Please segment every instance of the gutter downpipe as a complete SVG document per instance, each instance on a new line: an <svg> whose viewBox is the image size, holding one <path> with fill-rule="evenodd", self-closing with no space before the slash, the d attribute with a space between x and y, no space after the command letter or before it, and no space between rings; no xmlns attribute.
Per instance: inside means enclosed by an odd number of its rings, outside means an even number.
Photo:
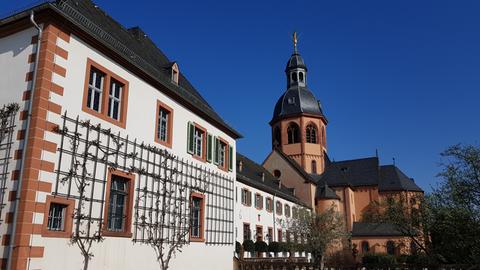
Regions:
<svg viewBox="0 0 480 270"><path fill-rule="evenodd" d="M7 270L12 268L12 258L13 250L15 246L15 236L17 224L18 216L18 205L21 199L21 190L25 168L25 164L29 134L33 104L33 100L35 96L35 92L37 75L38 69L39 55L42 37L42 28L35 22L34 17L34 11L32 10L30 14L30 20L33 25L38 31L38 36L35 55L35 59L31 89L30 99L28 107L28 114L26 123L26 127L22 155L20 166L21 169L18 182L13 212L14 214L13 222L13 226L7 256Z"/></svg>

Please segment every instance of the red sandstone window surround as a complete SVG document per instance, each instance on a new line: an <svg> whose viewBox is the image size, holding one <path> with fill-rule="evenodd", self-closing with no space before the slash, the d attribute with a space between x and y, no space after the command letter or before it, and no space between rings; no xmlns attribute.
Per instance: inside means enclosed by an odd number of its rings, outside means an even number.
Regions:
<svg viewBox="0 0 480 270"><path fill-rule="evenodd" d="M173 133L173 113L174 115L173 109L161 101L157 100L156 116L155 127L155 142L156 142L170 148L172 147Z"/></svg>
<svg viewBox="0 0 480 270"><path fill-rule="evenodd" d="M106 192L106 198L104 212L104 220L102 228L102 232L104 236L125 237L131 237L132 214L134 190L134 175L129 173L110 168L108 174Z"/></svg>
<svg viewBox="0 0 480 270"><path fill-rule="evenodd" d="M125 80L91 59L89 57L87 61L82 109L83 111L93 115L103 120L116 125L122 128L125 128L126 124L128 101L128 81Z"/></svg>
<svg viewBox="0 0 480 270"><path fill-rule="evenodd" d="M44 218L42 228L42 236L47 237L70 238L72 233L73 217L73 212L75 205L75 201L71 199L67 199L59 196L54 196L48 195L46 201L45 207Z"/></svg>

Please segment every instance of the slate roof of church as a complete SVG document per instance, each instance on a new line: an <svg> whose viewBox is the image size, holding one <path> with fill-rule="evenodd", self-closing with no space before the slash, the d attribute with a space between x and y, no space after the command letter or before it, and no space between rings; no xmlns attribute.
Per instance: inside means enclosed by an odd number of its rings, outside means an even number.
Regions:
<svg viewBox="0 0 480 270"><path fill-rule="evenodd" d="M352 232L352 236L354 237L359 236L403 236L403 234L397 230L395 225L391 224L379 223L371 223L357 222L353 222Z"/></svg>
<svg viewBox="0 0 480 270"><path fill-rule="evenodd" d="M42 4L8 17L0 19L0 25L2 25L29 15L31 10L38 12L46 9L50 9L61 15L70 22L93 37L105 46L114 51L129 62L139 68L164 86L171 90L184 102L204 113L209 118L231 133L233 137L242 138L241 134L227 124L215 111L180 71L178 86L170 80L169 69L173 63L138 26L128 29L124 27L96 5L89 0L60 0Z"/></svg>
<svg viewBox="0 0 480 270"><path fill-rule="evenodd" d="M284 199L306 207L308 207L302 202L294 194L293 188L289 188L281 184L279 186L279 179L273 175L261 165L241 154L237 152L237 181L241 182L245 184L261 190L270 194L275 195ZM239 169L239 163L242 162L242 170ZM264 178L262 180L262 173L264 174Z"/></svg>
<svg viewBox="0 0 480 270"><path fill-rule="evenodd" d="M326 182L330 187L347 186L355 187L368 186L378 186L379 192L398 191L408 191L423 192L423 190L410 178L403 173L399 168L394 165L379 165L379 161L377 157L340 161L333 161L328 164L323 175L311 175L318 182Z"/></svg>

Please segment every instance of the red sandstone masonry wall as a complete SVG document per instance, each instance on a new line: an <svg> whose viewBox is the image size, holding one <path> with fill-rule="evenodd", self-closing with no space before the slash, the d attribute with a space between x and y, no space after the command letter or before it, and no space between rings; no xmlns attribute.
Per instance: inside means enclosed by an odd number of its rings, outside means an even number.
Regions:
<svg viewBox="0 0 480 270"><path fill-rule="evenodd" d="M58 145L44 139L47 132L53 132L56 124L47 121L47 113L61 114L62 107L50 101L50 94L63 95L63 87L52 82L53 73L65 78L67 70L55 63L55 56L68 59L68 52L57 45L57 39L61 39L68 43L71 35L52 23L44 23L43 34L40 44L40 51L35 92L32 98L30 89L23 93L23 99L33 102L29 134L28 138L25 138L25 130L20 130L17 135L17 139L28 139L22 183L20 194L21 198L18 208L15 237L13 237L15 245L12 256L12 269L26 269L30 259L43 257L44 251L44 246L32 246L32 236L41 234L42 220L33 221L35 213L45 213L45 203L36 201L39 192L51 193L51 184L39 178L40 172L54 172L54 162L42 160L42 151L55 153ZM33 79L33 72L28 72L25 77L28 82ZM22 111L19 118L23 120L28 116L28 111ZM20 170L12 174L12 178L18 180ZM29 62L34 60L36 55L30 55ZM31 39L33 43L39 42L35 37ZM13 213L9 213L9 222L13 216ZM25 151L24 148L17 151Z"/></svg>

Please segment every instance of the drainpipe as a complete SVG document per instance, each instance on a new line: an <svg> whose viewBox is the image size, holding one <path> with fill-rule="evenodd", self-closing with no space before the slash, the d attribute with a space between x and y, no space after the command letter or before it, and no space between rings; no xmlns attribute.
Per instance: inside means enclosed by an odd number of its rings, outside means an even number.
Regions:
<svg viewBox="0 0 480 270"><path fill-rule="evenodd" d="M42 37L42 28L35 22L34 18L34 14L33 9L30 14L30 20L33 25L38 31L38 36L36 48L33 75L30 95L30 99L28 107L28 115L26 121L26 127L23 147L22 156L20 163L20 168L21 168L19 177L13 211L14 215L13 220L13 226L8 250L7 257L7 269L11 269L12 265L12 260L13 250L15 246L15 238L18 216L18 205L20 201L20 197L25 167L24 165L26 158L27 147L31 122L32 109L37 77L39 57L41 43Z"/></svg>

